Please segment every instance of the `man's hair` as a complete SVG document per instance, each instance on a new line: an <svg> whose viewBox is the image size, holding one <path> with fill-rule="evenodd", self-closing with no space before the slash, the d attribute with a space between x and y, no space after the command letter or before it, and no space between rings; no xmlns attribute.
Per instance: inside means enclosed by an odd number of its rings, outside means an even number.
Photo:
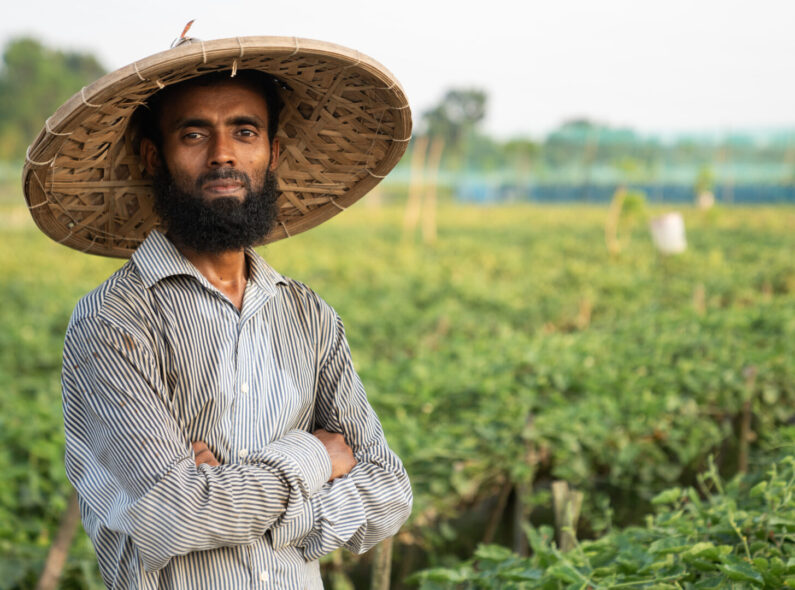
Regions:
<svg viewBox="0 0 795 590"><path fill-rule="evenodd" d="M163 103L178 90L195 86L204 87L212 86L233 80L244 84L261 93L265 99L268 113L268 140L272 144L278 128L280 113L284 105L279 92L280 81L272 75L256 70L242 70L237 72L235 77L231 79L229 71L216 71L183 81L166 87L151 96L144 105L137 110L134 120L137 119L141 137L148 137L158 148L162 148L163 138L160 122Z"/></svg>

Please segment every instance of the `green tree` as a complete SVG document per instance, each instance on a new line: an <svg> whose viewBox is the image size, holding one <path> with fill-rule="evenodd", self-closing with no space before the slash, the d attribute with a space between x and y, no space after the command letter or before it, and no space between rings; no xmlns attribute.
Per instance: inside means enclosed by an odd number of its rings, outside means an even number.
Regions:
<svg viewBox="0 0 795 590"><path fill-rule="evenodd" d="M446 151L455 159L459 159L469 150L470 144L477 143L476 131L478 125L485 117L487 105L487 95L485 91L478 89L449 89L438 105L422 114L427 136L444 138Z"/></svg>
<svg viewBox="0 0 795 590"><path fill-rule="evenodd" d="M19 38L9 42L4 49L0 74L0 160L18 160L24 158L26 148L34 139L43 126L45 119L73 94L106 72L95 57L89 54L74 52L66 52L48 48L33 38Z"/></svg>

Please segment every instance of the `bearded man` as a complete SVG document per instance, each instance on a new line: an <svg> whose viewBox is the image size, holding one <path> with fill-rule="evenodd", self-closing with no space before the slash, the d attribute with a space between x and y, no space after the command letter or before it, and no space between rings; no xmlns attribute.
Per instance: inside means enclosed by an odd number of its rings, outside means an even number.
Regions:
<svg viewBox="0 0 795 590"><path fill-rule="evenodd" d="M406 471L388 445L355 371L340 317L309 288L274 271L251 247L314 226L360 197L401 156L410 124L400 88L372 60L333 45L294 39L241 38L214 42L191 42L110 75L57 111L30 151L25 172L26 197L39 227L60 242L104 255L128 255L137 235L145 236L121 269L77 304L66 334L62 383L68 477L78 492L83 523L95 546L103 579L109 588L322 588L318 559L341 546L360 553L396 532L410 512L412 497ZM277 171L284 173L284 191L277 190ZM283 100L289 116L280 125Z"/></svg>

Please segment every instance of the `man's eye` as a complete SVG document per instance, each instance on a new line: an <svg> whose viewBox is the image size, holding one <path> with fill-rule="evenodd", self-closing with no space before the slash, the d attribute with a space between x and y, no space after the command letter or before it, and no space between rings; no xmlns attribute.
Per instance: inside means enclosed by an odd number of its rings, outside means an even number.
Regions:
<svg viewBox="0 0 795 590"><path fill-rule="evenodd" d="M240 135L247 137L253 137L257 135L255 130L249 129L241 129L239 132Z"/></svg>
<svg viewBox="0 0 795 590"><path fill-rule="evenodd" d="M184 140L185 139L197 139L203 136L200 132L188 132L183 135Z"/></svg>

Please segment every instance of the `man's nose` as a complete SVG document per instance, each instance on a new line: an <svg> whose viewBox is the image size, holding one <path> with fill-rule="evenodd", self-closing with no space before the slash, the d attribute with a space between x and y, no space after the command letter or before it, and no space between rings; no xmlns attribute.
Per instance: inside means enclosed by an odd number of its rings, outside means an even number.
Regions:
<svg viewBox="0 0 795 590"><path fill-rule="evenodd" d="M207 164L209 168L226 167L236 167L236 160L232 138L227 137L222 134L216 134L211 137L207 158Z"/></svg>

